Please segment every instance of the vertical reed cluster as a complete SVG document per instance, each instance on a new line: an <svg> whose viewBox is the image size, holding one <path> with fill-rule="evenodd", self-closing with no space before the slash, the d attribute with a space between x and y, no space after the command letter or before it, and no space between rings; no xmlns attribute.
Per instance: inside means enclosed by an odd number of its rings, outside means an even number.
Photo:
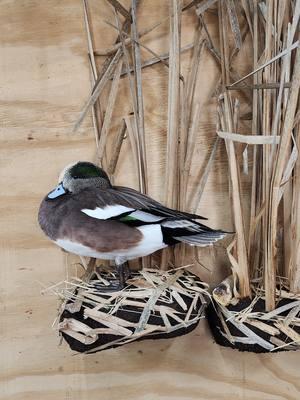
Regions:
<svg viewBox="0 0 300 400"><path fill-rule="evenodd" d="M195 140L198 130L201 109L200 104L195 104L194 97L201 51L205 43L203 24L201 20L201 15L196 15L197 1L184 6L182 1L176 0L169 0L169 14L167 18L169 25L169 53L159 55L142 42L142 38L166 21L166 18L143 30L139 29L139 13L144 5L137 0L131 0L131 6L128 10L117 0L104 0L111 5L114 23L105 21L113 30L118 32L117 40L111 48L100 52L94 49L92 26L88 0L83 0L84 21L86 29L92 87L91 93L74 127L75 132L89 112L92 111L97 151L96 161L106 169L110 175L114 174L125 135L129 138L133 160L138 175L139 189L146 194L148 189L146 142L145 122L142 70L159 62L168 68L168 113L166 117L167 123L166 161L165 184L165 201L168 206L183 209L188 208L186 196ZM127 80L130 92L131 113L122 117L116 136L114 149L108 154L107 145L112 123L112 116L118 94L120 80L123 76ZM194 42L187 46L181 48L181 14L192 7L197 21ZM193 53L190 71L186 79L181 74L181 53L193 47ZM143 62L140 49L144 49L153 57ZM203 179L201 188L196 197L196 207L202 194L204 183ZM97 57L107 57L101 62L102 68L98 67ZM109 93L103 101L102 95L106 87ZM168 265L168 258L165 254L162 263ZM210 4L203 8L204 12Z"/></svg>
<svg viewBox="0 0 300 400"><path fill-rule="evenodd" d="M234 254L230 253L234 276L238 280L241 297L251 296L250 280L254 278L260 280L265 293L267 311L275 308L276 288L281 277L286 279L292 292L298 293L300 289L299 271L300 267L300 250L299 199L299 161L298 156L299 134L299 101L300 67L299 31L300 1L285 1L275 0L267 1L237 2L225 0L219 1L220 45L223 90L220 98L219 113L220 136L224 138L228 155L232 201L236 238L230 249ZM251 156L251 167L252 180L250 221L244 221L241 200L240 167L236 161L236 142L245 143L243 155L248 165L248 149ZM234 78L232 72L232 60L243 44L243 36L240 25L246 22L253 47L253 71L239 79ZM232 90L247 91L252 94L252 128L248 135L238 135L238 100L232 96Z"/></svg>

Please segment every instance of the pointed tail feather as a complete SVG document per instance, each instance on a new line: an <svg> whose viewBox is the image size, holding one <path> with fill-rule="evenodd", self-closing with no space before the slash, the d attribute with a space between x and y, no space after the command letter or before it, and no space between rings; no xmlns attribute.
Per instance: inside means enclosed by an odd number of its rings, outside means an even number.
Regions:
<svg viewBox="0 0 300 400"><path fill-rule="evenodd" d="M214 230L198 222L191 220L169 220L161 222L161 226L163 237L164 243L171 245L180 242L186 243L191 245L202 246L208 246L221 239L227 234L230 233L220 230Z"/></svg>
<svg viewBox="0 0 300 400"><path fill-rule="evenodd" d="M208 231L196 234L191 235L177 236L173 236L173 238L181 242L191 245L200 246L204 247L212 244L222 239L226 236L227 232L226 232L219 230L211 230L213 231Z"/></svg>

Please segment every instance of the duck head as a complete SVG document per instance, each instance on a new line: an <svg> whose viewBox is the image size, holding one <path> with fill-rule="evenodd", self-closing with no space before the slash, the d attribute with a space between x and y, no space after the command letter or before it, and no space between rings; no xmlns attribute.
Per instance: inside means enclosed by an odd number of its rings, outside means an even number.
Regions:
<svg viewBox="0 0 300 400"><path fill-rule="evenodd" d="M91 162L80 161L67 166L66 166L61 173L59 177L59 183L57 187L52 191L48 194L47 198L51 200L61 196L68 193L75 194L80 192L83 190L93 188L99 188L103 189L111 187L110 181L105 171Z"/></svg>

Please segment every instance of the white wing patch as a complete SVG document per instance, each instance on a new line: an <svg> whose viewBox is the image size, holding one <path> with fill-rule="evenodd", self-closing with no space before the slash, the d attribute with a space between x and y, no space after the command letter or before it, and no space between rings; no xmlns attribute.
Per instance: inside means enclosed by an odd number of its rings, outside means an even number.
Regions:
<svg viewBox="0 0 300 400"><path fill-rule="evenodd" d="M154 215L149 212L149 213L120 205L114 205L112 206L107 206L103 208L98 207L93 210L89 209L82 209L81 211L87 215L94 218L104 220L121 215L124 213L131 212L129 215L134 218L140 221L145 222L157 222L166 218Z"/></svg>
<svg viewBox="0 0 300 400"><path fill-rule="evenodd" d="M186 228L190 231L193 232L197 232L201 231L201 228L196 224L192 221L186 220L170 220L168 221L162 222L162 226L169 228Z"/></svg>
<svg viewBox="0 0 300 400"><path fill-rule="evenodd" d="M97 207L93 210L89 209L84 209L80 210L87 215L93 218L104 220L120 215L127 212L134 211L134 209L133 208L129 208L121 205L109 205L111 206L106 206L103 208Z"/></svg>
<svg viewBox="0 0 300 400"><path fill-rule="evenodd" d="M130 216L141 221L146 222L157 222L162 220L166 218L154 215L153 214L138 210L131 213Z"/></svg>

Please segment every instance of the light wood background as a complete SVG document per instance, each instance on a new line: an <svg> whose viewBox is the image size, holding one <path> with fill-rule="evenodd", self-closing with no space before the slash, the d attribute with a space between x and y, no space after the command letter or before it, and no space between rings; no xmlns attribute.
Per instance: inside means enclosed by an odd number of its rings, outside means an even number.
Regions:
<svg viewBox="0 0 300 400"><path fill-rule="evenodd" d="M0 336L1 357L0 400L35 400L194 399L234 399L260 400L299 399L299 380L300 352L264 355L245 354L215 345L204 321L190 335L172 340L142 342L88 356L74 355L64 343L60 347L58 335L51 328L58 305L57 297L47 294L41 295L41 289L64 279L70 259L44 237L39 229L36 218L40 200L55 184L59 171L69 162L80 159L93 160L95 153L94 136L91 119L87 118L79 132L72 135L71 130L89 92L90 88L82 5L80 0L2 0L0 11L1 41L0 74L1 125L0 138L0 206L1 212L0 247ZM168 72L161 64L143 71L150 194L159 200L163 200ZM195 150L189 192L191 193L204 166L215 137L215 121L216 97L212 96L218 82L218 67L209 55L204 53L199 72L197 95L201 100L203 109ZM228 199L227 166L224 148L220 148L198 211L209 217L211 226L231 229L230 205ZM115 42L116 35L104 20L114 21L112 10L105 0L90 0L97 48L105 49ZM197 273L204 279L215 282L226 273L227 262L224 247L220 246L215 249L201 251L200 256L209 271L197 266ZM139 19L142 28L149 26L168 15L168 0L143 0ZM117 183L136 186L136 178L132 166L129 143L124 143L116 177ZM120 116L130 112L128 84L122 80L110 135L111 141L120 121ZM160 54L168 50L168 22L144 38L144 43ZM192 9L183 16L182 46L192 42L195 18ZM241 75L247 71L246 61L251 53L246 47L238 57L237 64ZM217 36L215 15L209 12L206 17L213 37ZM182 73L188 72L191 51L183 57ZM245 206L249 199L245 190ZM149 55L143 51L143 58L148 59Z"/></svg>

